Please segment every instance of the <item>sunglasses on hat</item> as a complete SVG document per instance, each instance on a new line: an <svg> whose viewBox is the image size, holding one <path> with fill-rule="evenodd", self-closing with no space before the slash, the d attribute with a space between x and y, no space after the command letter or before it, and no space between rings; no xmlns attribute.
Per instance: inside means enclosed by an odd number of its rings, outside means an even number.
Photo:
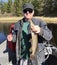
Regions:
<svg viewBox="0 0 57 65"><path fill-rule="evenodd" d="M27 11L30 13L34 12L33 11L33 10L28 8L28 9L23 10L24 13L27 13Z"/></svg>

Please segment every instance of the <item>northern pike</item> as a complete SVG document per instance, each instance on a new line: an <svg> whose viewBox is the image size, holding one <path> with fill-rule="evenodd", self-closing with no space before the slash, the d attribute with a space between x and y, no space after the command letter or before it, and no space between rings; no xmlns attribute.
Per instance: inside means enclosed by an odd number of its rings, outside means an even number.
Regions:
<svg viewBox="0 0 57 65"><path fill-rule="evenodd" d="M34 53L34 57L38 47L38 35L31 30L31 47L30 51L32 52L31 55L33 55ZM28 21L30 22L30 27L32 26L36 26L35 25L32 21L33 20Z"/></svg>

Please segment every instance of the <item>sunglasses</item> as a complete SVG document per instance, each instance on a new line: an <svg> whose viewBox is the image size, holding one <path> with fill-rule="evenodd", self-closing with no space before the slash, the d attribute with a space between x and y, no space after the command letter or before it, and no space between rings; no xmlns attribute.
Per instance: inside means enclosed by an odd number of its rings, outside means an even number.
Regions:
<svg viewBox="0 0 57 65"><path fill-rule="evenodd" d="M27 10L30 14L31 13L34 11L31 9L26 9L22 11L24 12L22 13L27 13Z"/></svg>

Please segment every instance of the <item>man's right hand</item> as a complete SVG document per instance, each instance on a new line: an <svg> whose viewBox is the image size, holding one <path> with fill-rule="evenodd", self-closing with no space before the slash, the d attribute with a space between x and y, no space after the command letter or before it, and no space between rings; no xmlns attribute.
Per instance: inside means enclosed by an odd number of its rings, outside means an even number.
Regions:
<svg viewBox="0 0 57 65"><path fill-rule="evenodd" d="M9 34L7 37L8 42L9 41L12 41L13 37L12 34Z"/></svg>

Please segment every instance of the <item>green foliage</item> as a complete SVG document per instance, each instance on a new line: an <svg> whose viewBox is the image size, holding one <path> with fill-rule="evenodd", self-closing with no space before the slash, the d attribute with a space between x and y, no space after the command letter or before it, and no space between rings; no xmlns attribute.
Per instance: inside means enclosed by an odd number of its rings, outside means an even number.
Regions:
<svg viewBox="0 0 57 65"><path fill-rule="evenodd" d="M7 12L7 3L5 1L4 6L4 12Z"/></svg>
<svg viewBox="0 0 57 65"><path fill-rule="evenodd" d="M0 3L0 8L2 15L4 12L4 4L2 0Z"/></svg>
<svg viewBox="0 0 57 65"><path fill-rule="evenodd" d="M33 3L35 11L35 15L42 15L43 7L44 5L43 0L35 0L31 3Z"/></svg>
<svg viewBox="0 0 57 65"><path fill-rule="evenodd" d="M16 16L20 16L21 12L22 5L22 1L18 0L14 0L14 11Z"/></svg>
<svg viewBox="0 0 57 65"><path fill-rule="evenodd" d="M22 14L22 8L23 4L28 3L32 3L34 6L35 11L35 15L39 16L37 15L42 15L51 16L49 15L53 16L51 15L57 16L57 0L8 0L8 2L6 2L6 3L1 0L0 5L0 10L3 15L5 12L14 14L16 16L21 16Z"/></svg>
<svg viewBox="0 0 57 65"><path fill-rule="evenodd" d="M51 16L49 15L53 16L51 15L57 15L57 0L47 0L45 1L44 10L44 14L48 16L48 15Z"/></svg>
<svg viewBox="0 0 57 65"><path fill-rule="evenodd" d="M7 7L7 13L11 13L11 12L12 0L8 0Z"/></svg>

